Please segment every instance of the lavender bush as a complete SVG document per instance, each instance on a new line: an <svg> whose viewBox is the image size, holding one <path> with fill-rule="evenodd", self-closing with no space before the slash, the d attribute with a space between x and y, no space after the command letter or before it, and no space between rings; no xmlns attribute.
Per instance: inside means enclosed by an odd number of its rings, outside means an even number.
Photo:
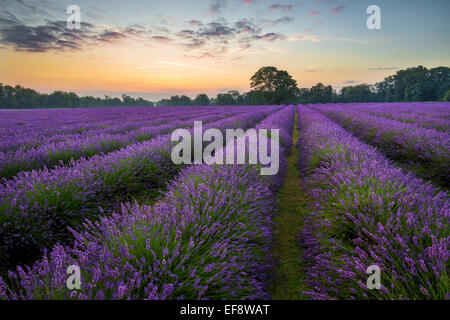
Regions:
<svg viewBox="0 0 450 320"><path fill-rule="evenodd" d="M173 164L170 157L172 146L169 136L160 136L150 141L135 144L115 152L70 162L68 166L61 166L53 170L42 170L20 173L11 180L4 180L0 185L0 260L1 270L19 264L33 262L44 248L49 248L57 242L67 243L70 239L67 235L67 226L76 228L85 219L95 219L101 214L99 206L107 213L115 209L120 203L145 192L159 189L177 173L181 167ZM267 108L264 112L254 111L215 122L209 125L223 130L240 125L252 126L278 108Z"/></svg>
<svg viewBox="0 0 450 320"><path fill-rule="evenodd" d="M233 299L268 299L267 289L272 277L271 245L272 241L272 216L276 210L273 186L277 178L259 175L258 165L193 165L183 170L170 185L163 199L153 207L134 204L123 205L121 212L94 222L86 221L82 232L71 229L75 239L73 247L57 246L31 267L18 267L16 272L9 272L8 285L0 280L0 297L11 299ZM294 113L292 106L276 112L255 127L265 127L272 124L281 130L284 143L288 144L292 139L288 133L292 126ZM82 290L72 292L66 288L66 270L68 265L79 265L82 271ZM257 117L254 113L252 120L241 118L238 124L252 125ZM221 128L226 129L230 123L222 123Z"/></svg>
<svg viewBox="0 0 450 320"><path fill-rule="evenodd" d="M317 112L305 107L299 107L299 125L301 132L299 143L301 157L300 162L306 176L306 185L315 202L311 214L307 219L299 240L304 250L303 261L308 269L306 282L310 289L306 294L318 299L449 299L448 263L450 239L449 229L450 206L448 194L440 191L428 183L394 166L373 148L359 141L337 124ZM377 264L381 269L382 290L367 290L366 285L366 268Z"/></svg>
<svg viewBox="0 0 450 320"><path fill-rule="evenodd" d="M178 128L188 127L192 126L194 120L201 119L205 122L212 122L233 114L229 112L213 113L207 113L206 112L190 114L188 118L181 117L182 120L171 121L170 123L163 123L162 119L155 119L160 123L148 127L145 122L138 124L135 122L117 127L100 130L94 132L90 130L81 134L75 135L61 135L53 136L44 143L36 147L30 148L22 148L2 153L0 151L0 178L10 178L22 171L29 171L46 167L50 169L61 164L67 164L73 159L87 158L98 154L111 152L133 144L133 143L146 141L159 135L168 133ZM152 120L152 124L156 120Z"/></svg>
<svg viewBox="0 0 450 320"><path fill-rule="evenodd" d="M365 112L357 111L350 107L346 107L342 105L323 105L314 107L317 110L328 116L342 125L358 137L369 143L374 145L391 158L399 162L409 169L414 171L418 176L432 180L447 189L449 188L450 174L450 134L434 130L421 128L415 125L370 115Z"/></svg>

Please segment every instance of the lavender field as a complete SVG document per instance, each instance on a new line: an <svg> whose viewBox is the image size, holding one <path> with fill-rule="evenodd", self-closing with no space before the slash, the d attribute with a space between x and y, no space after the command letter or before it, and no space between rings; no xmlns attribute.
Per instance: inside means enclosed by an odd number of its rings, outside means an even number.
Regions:
<svg viewBox="0 0 450 320"><path fill-rule="evenodd" d="M418 299L449 300L450 198L450 102L433 103L365 103L257 106L126 107L85 109L0 111L0 299L280 299L278 292L291 287L294 299ZM203 121L203 131L213 127L223 133L228 129L280 129L280 170L273 176L260 175L261 164L177 165L171 160L171 133L179 127L193 131L194 121ZM299 281L285 280L280 227L284 215L294 214L284 206L289 200L298 216L298 224L292 225L295 250L288 252ZM77 265L81 271L81 289L69 289L67 285L67 267ZM381 271L381 288L367 288L367 267L376 265Z"/></svg>

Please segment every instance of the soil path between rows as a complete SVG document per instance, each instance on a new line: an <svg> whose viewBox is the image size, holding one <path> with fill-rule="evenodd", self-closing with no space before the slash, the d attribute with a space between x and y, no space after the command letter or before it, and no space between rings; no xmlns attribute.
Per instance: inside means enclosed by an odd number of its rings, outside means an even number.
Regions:
<svg viewBox="0 0 450 320"><path fill-rule="evenodd" d="M298 168L299 151L297 147L297 142L299 138L299 132L297 126L297 120L298 114L296 114L293 133L293 144L291 152L288 158L287 168L284 185L280 191L278 198L279 213L274 220L275 230L274 228L275 247L273 252L276 264L276 278L270 292L272 299L279 300L290 300L307 299L302 293L306 288L302 281L304 277L301 263L302 251L298 244L297 238L303 224L307 209L308 198L302 186Z"/></svg>

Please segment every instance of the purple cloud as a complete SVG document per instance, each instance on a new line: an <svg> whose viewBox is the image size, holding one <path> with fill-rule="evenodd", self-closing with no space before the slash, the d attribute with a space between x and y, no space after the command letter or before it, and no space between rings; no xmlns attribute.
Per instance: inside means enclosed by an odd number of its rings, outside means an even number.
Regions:
<svg viewBox="0 0 450 320"><path fill-rule="evenodd" d="M211 4L210 3L209 12L211 14L216 14L220 13L221 9L226 5L226 1L224 0L213 0Z"/></svg>
<svg viewBox="0 0 450 320"><path fill-rule="evenodd" d="M333 9L332 8L329 12L334 14L338 14L344 10L345 8L345 6L341 6L337 7Z"/></svg>
<svg viewBox="0 0 450 320"><path fill-rule="evenodd" d="M292 11L293 7L293 5L289 4L290 5L274 4L269 7L270 10L275 11L273 10L288 11Z"/></svg>
<svg viewBox="0 0 450 320"><path fill-rule="evenodd" d="M268 41L271 42L275 42L281 40L285 40L286 38L287 37L283 35L278 33L266 33L266 34L259 36L260 35L255 35L254 38L260 40Z"/></svg>
<svg viewBox="0 0 450 320"><path fill-rule="evenodd" d="M154 36L150 37L150 39L156 42L163 44L169 44L173 42L173 40L167 37L163 36Z"/></svg>

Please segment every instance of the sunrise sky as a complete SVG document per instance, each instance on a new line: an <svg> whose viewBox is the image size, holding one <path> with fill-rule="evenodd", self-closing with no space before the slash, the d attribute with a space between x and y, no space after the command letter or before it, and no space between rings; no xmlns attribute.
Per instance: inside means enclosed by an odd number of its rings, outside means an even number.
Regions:
<svg viewBox="0 0 450 320"><path fill-rule="evenodd" d="M402 68L420 65L428 67L450 66L450 0L421 1L409 0L301 0L297 1L269 0L160 0L138 1L84 0L54 1L0 0L0 82L11 85L19 84L43 92L58 90L73 91L81 95L119 96L123 93L155 100L175 94L207 93L211 96L232 89L248 92L251 75L261 67L271 65L287 70L298 81L299 87L310 87L319 81L337 88L350 84L374 83ZM74 4L81 8L81 30L71 31L66 28L66 7ZM366 8L372 4L380 6L382 30L369 30L366 26Z"/></svg>

